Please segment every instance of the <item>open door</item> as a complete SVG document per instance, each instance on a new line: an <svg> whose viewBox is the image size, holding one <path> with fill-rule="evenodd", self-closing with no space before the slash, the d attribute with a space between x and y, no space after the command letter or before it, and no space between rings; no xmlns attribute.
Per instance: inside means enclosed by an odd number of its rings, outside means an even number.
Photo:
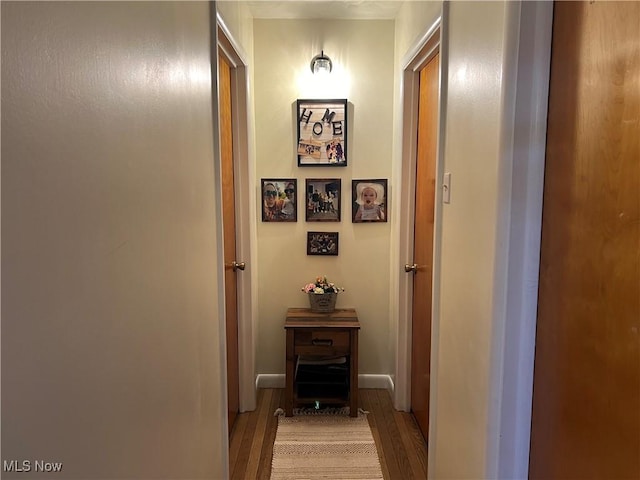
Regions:
<svg viewBox="0 0 640 480"><path fill-rule="evenodd" d="M227 348L227 376L229 434L231 433L235 419L239 411L239 371L238 344L237 273L240 269L244 270L244 265L236 260L236 234L234 164L231 66L222 51L219 51L219 96L222 187L225 277L226 344Z"/></svg>
<svg viewBox="0 0 640 480"><path fill-rule="evenodd" d="M593 2L555 2L554 11L543 213L529 477L533 479L640 478L640 66L640 2Z"/></svg>
<svg viewBox="0 0 640 480"><path fill-rule="evenodd" d="M425 439L428 439L430 381L431 329L432 313L435 201L438 108L439 88L439 54L437 54L420 70L419 79L418 131L417 147L416 172L413 265L406 265L405 270L414 273L413 286L412 325L411 388L411 410Z"/></svg>

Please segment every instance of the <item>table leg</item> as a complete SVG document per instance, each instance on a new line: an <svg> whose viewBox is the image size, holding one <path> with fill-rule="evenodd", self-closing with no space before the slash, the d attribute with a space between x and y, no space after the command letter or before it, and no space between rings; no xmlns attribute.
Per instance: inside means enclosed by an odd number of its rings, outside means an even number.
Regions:
<svg viewBox="0 0 640 480"><path fill-rule="evenodd" d="M358 413L358 330L352 329L350 337L350 417L357 417Z"/></svg>
<svg viewBox="0 0 640 480"><path fill-rule="evenodd" d="M293 416L294 380L295 357L294 352L294 329L287 329L286 334L286 377L285 400L285 416Z"/></svg>

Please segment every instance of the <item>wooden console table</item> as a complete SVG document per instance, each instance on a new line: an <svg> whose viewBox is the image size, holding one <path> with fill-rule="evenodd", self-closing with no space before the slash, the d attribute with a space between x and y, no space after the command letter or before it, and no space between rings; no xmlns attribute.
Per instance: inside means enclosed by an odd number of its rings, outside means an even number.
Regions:
<svg viewBox="0 0 640 480"><path fill-rule="evenodd" d="M293 416L293 407L316 402L333 404L338 403L348 403L350 410L350 416L355 417L358 411L358 334L360 326L355 309L337 309L331 313L312 313L309 308L289 308L285 322L286 340L286 373L285 412L286 416ZM311 366L320 369L316 376L310 368L307 372L302 370L299 361L300 356L317 360L321 364L340 357L346 357L346 363L332 366L333 370L323 371L321 366Z"/></svg>

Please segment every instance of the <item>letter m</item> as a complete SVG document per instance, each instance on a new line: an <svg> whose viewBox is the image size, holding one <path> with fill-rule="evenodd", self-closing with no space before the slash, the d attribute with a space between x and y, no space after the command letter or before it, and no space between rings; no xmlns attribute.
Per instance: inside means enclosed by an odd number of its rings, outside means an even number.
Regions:
<svg viewBox="0 0 640 480"><path fill-rule="evenodd" d="M321 120L324 122L329 123L331 123L335 114L335 112L330 112L330 110L328 109L326 109L325 113Z"/></svg>

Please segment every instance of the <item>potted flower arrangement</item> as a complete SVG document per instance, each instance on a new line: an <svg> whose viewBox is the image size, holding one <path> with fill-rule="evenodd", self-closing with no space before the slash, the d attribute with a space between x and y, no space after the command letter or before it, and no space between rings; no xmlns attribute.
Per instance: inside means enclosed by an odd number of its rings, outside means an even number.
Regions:
<svg viewBox="0 0 640 480"><path fill-rule="evenodd" d="M317 276L314 282L306 284L301 290L308 295L311 311L317 313L329 313L334 311L338 292L344 291L344 289L327 280L326 276Z"/></svg>

